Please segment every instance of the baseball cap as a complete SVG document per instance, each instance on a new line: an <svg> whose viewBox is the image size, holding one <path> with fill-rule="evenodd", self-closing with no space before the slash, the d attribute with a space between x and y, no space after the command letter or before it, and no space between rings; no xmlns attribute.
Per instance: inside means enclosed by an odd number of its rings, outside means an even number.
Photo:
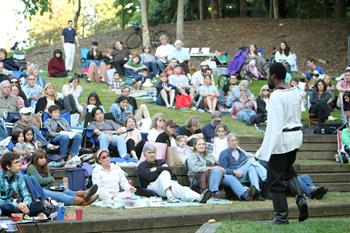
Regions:
<svg viewBox="0 0 350 233"><path fill-rule="evenodd" d="M19 112L21 113L19 114L32 114L32 110L30 108L24 107L25 108L21 108Z"/></svg>
<svg viewBox="0 0 350 233"><path fill-rule="evenodd" d="M176 126L176 122L173 120L167 120L165 125L168 126L172 127L170 126Z"/></svg>

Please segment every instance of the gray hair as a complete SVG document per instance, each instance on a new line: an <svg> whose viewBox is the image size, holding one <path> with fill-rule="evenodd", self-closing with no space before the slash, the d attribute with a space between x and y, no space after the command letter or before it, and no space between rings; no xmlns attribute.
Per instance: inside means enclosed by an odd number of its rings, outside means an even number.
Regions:
<svg viewBox="0 0 350 233"><path fill-rule="evenodd" d="M28 68L27 73L27 74L31 74L33 71L37 69L38 71L40 67L38 66L40 65L33 64Z"/></svg>
<svg viewBox="0 0 350 233"><path fill-rule="evenodd" d="M10 82L7 80L3 80L0 84L0 88L7 86L10 86Z"/></svg>
<svg viewBox="0 0 350 233"><path fill-rule="evenodd" d="M181 41L183 40L176 40L174 43L175 47L176 45L180 45L183 46L185 44Z"/></svg>
<svg viewBox="0 0 350 233"><path fill-rule="evenodd" d="M157 152L157 148L153 145L152 144L148 144L144 146L142 151L144 154L149 151L153 151Z"/></svg>
<svg viewBox="0 0 350 233"><path fill-rule="evenodd" d="M221 112L219 111L214 111L212 114L212 119L215 118L221 117Z"/></svg>
<svg viewBox="0 0 350 233"><path fill-rule="evenodd" d="M232 138L236 137L237 138L236 134L234 133L229 133L227 136L227 141L229 142Z"/></svg>
<svg viewBox="0 0 350 233"><path fill-rule="evenodd" d="M246 80L242 80L239 85L239 87L244 86L249 87L249 82Z"/></svg>

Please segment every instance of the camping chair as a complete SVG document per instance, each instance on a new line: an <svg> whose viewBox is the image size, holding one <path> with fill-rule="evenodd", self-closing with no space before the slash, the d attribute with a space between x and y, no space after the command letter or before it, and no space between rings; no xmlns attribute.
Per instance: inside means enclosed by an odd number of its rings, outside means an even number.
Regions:
<svg viewBox="0 0 350 233"><path fill-rule="evenodd" d="M80 66L83 73L86 73L90 63L87 58L88 52L89 52L89 48L80 48L80 55L81 57L80 62Z"/></svg>
<svg viewBox="0 0 350 233"><path fill-rule="evenodd" d="M336 161L341 162L339 163L344 164L343 158L345 157L349 162L350 158L350 157L346 151L345 152L344 145L342 143L342 130L338 130L337 133L337 154L335 155L336 157Z"/></svg>
<svg viewBox="0 0 350 233"><path fill-rule="evenodd" d="M3 117L5 124L5 125L8 135L12 135L12 130L15 122L16 122L20 119L20 115L19 112L4 112L4 116Z"/></svg>

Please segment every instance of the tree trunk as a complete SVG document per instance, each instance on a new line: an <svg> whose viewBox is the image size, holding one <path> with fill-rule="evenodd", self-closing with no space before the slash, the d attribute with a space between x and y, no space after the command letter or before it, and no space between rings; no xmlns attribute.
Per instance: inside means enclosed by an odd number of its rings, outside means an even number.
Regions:
<svg viewBox="0 0 350 233"><path fill-rule="evenodd" d="M323 0L323 16L324 18L328 18L331 17L331 13L330 15L331 9L331 1L329 0Z"/></svg>
<svg viewBox="0 0 350 233"><path fill-rule="evenodd" d="M219 11L218 6L219 8L218 0L211 0L211 18L214 19L218 19L219 17Z"/></svg>
<svg viewBox="0 0 350 233"><path fill-rule="evenodd" d="M176 31L176 39L184 40L183 28L184 30L184 0L178 0L177 14Z"/></svg>
<svg viewBox="0 0 350 233"><path fill-rule="evenodd" d="M345 0L336 0L336 18L344 18L346 17L347 1Z"/></svg>
<svg viewBox="0 0 350 233"><path fill-rule="evenodd" d="M203 20L204 18L204 8L203 5L204 7L203 1L205 0L199 0L199 20Z"/></svg>
<svg viewBox="0 0 350 233"><path fill-rule="evenodd" d="M278 0L273 0L273 9L274 19L279 19L279 4Z"/></svg>
<svg viewBox="0 0 350 233"><path fill-rule="evenodd" d="M245 0L240 0L240 17L246 17L247 15L247 1Z"/></svg>
<svg viewBox="0 0 350 233"><path fill-rule="evenodd" d="M81 7L81 0L78 0L78 7L73 20L73 24L76 30L78 29L78 20L80 15Z"/></svg>
<svg viewBox="0 0 350 233"><path fill-rule="evenodd" d="M141 23L143 27L142 29L143 45L144 46L150 46L150 36L148 22L148 13L147 0L142 0L140 1L141 9Z"/></svg>
<svg viewBox="0 0 350 233"><path fill-rule="evenodd" d="M273 13L273 0L269 0L269 18L271 18L272 19L274 14Z"/></svg>

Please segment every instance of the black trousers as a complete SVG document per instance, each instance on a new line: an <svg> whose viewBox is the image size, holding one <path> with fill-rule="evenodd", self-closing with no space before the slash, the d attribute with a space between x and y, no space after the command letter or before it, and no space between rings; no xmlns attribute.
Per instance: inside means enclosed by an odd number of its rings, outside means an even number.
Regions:
<svg viewBox="0 0 350 233"><path fill-rule="evenodd" d="M267 176L267 180L271 193L283 193L287 191L288 190L287 181L292 178L297 176L296 172L293 166L294 163L296 159L296 156L298 149L282 154L275 154L271 155L271 157L268 163Z"/></svg>
<svg viewBox="0 0 350 233"><path fill-rule="evenodd" d="M30 210L29 216L37 216L39 213L44 212L44 208L45 209L42 203L40 202L32 202L30 206L29 207L29 212ZM2 215L7 216L11 216L12 213L23 213L13 205L11 204L4 204L0 206L1 212L2 210Z"/></svg>

